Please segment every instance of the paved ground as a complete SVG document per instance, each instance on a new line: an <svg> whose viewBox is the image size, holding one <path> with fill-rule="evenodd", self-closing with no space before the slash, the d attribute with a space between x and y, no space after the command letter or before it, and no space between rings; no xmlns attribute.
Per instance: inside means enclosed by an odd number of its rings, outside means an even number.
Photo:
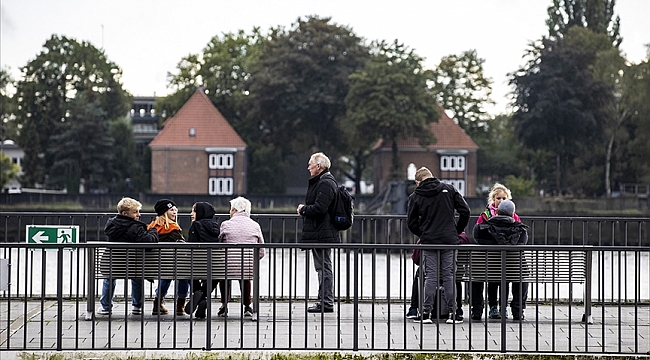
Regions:
<svg viewBox="0 0 650 360"><path fill-rule="evenodd" d="M467 318L463 324L451 325L443 322L423 325L404 318L404 304L362 303L356 310L353 304L337 304L335 312L321 315L305 313L305 302L261 302L258 321L241 317L240 303L231 303L228 318L216 317L217 301L212 302L214 316L209 320L190 320L189 316L154 316L150 314L151 302L147 303L146 313L141 316L126 314L124 303L117 303L112 316L96 315L94 320L86 321L85 303L66 301L61 305L61 323L57 303L51 300L23 302L0 300L0 346L6 357L11 351L94 350L154 349L165 350L192 349L227 350L310 350L439 351L566 353L611 353L647 355L650 350L650 310L647 304L639 307L631 306L593 307L594 324L581 323L583 309L577 306L529 304L524 322L492 320L471 323Z"/></svg>

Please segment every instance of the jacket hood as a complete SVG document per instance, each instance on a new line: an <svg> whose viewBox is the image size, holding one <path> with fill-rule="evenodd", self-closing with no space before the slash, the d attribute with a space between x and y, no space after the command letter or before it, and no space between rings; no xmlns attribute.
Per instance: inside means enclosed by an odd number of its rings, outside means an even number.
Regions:
<svg viewBox="0 0 650 360"><path fill-rule="evenodd" d="M422 181L420 183L416 188L414 192L421 196L428 197L432 197L436 195L441 192L443 188L443 184L438 179L434 177L435 178L429 178Z"/></svg>
<svg viewBox="0 0 650 360"><path fill-rule="evenodd" d="M118 215L114 217L109 219L105 227L105 234L111 239L117 239L122 237L126 233L130 226L135 220L131 218L123 215Z"/></svg>
<svg viewBox="0 0 650 360"><path fill-rule="evenodd" d="M213 218L216 213L213 207L210 203L204 202L197 202L195 205L196 220L206 219L210 219Z"/></svg>

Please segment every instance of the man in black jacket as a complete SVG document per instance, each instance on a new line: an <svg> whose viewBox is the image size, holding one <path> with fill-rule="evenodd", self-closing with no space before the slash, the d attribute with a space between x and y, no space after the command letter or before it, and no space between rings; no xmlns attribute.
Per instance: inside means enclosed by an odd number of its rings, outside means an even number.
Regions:
<svg viewBox="0 0 650 360"><path fill-rule="evenodd" d="M140 218L141 203L131 198L122 198L117 205L118 215L109 219L105 226L105 232L110 242L154 243L159 241L157 230L154 228L147 230L147 224L139 220ZM99 314L106 315L111 314L112 308L112 301L116 283L114 279L110 281L106 278L103 283L102 294L100 300L102 307ZM142 292L143 284L143 279L131 279L132 315L138 315L142 314L143 298Z"/></svg>
<svg viewBox="0 0 650 360"><path fill-rule="evenodd" d="M415 235L419 237L422 244L458 245L458 236L468 224L470 215L470 209L464 198L452 185L443 183L432 175L429 169L422 167L416 171L415 180L417 186L414 192L409 197L407 217L408 228ZM455 284L456 250L425 250L421 252L424 275L424 300L422 306L422 315L417 321L424 323L432 323L431 314L435 297L437 292L439 275L442 279L445 292L445 303L450 316L446 323L462 323L462 317L456 314ZM454 210L459 213L459 219L456 224Z"/></svg>
<svg viewBox="0 0 650 360"><path fill-rule="evenodd" d="M297 208L297 213L303 217L303 226L301 242L308 243L335 243L340 242L339 232L333 225L329 210L337 190L337 182L329 170L331 163L328 157L320 151L311 156L307 168L311 175L306 196L305 204L300 204ZM331 258L331 248L317 248L312 251L315 270L318 274L319 284L319 302L315 305L308 308L307 312L333 312L334 303L333 284L333 274Z"/></svg>

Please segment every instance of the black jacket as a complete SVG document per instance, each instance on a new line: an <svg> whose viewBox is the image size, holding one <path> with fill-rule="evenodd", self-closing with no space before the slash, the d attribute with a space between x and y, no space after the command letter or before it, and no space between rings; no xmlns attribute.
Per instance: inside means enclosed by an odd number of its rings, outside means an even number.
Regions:
<svg viewBox="0 0 650 360"><path fill-rule="evenodd" d="M475 225L473 232L474 237L479 244L488 245L524 245L528 242L527 227L525 224L514 220L511 216L503 215L497 215L490 218L486 221Z"/></svg>
<svg viewBox="0 0 650 360"><path fill-rule="evenodd" d="M452 185L443 183L438 178L429 178L420 182L413 193L409 196L407 216L407 222L409 230L420 239L422 244L458 244L458 236L468 224L470 215L470 209L464 198ZM458 223L456 223L454 209L459 213Z"/></svg>
<svg viewBox="0 0 650 360"><path fill-rule="evenodd" d="M333 200L337 190L337 184L332 174L327 169L320 174L310 179L305 201L305 205L301 208L301 214L303 217L303 228L301 242L314 243L331 243L340 242L340 238L338 230L333 226L329 208Z"/></svg>
<svg viewBox="0 0 650 360"><path fill-rule="evenodd" d="M158 235L155 229L147 230L147 226L145 223L130 217L122 215L117 215L107 221L104 231L110 242L123 242L146 243L156 243L159 239Z"/></svg>
<svg viewBox="0 0 650 360"><path fill-rule="evenodd" d="M220 233L220 225L214 218L215 212L214 208L208 203L202 202L195 203L195 209L196 217L189 230L188 242L218 242L218 237Z"/></svg>

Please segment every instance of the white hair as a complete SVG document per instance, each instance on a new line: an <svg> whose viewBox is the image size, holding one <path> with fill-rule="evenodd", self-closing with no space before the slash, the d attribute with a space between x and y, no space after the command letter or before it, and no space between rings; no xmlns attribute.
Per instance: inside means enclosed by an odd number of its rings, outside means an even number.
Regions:
<svg viewBox="0 0 650 360"><path fill-rule="evenodd" d="M231 208L232 211L233 209L238 212L242 212L242 211L250 215L251 211L251 202L247 199L241 196L234 199L230 200Z"/></svg>

